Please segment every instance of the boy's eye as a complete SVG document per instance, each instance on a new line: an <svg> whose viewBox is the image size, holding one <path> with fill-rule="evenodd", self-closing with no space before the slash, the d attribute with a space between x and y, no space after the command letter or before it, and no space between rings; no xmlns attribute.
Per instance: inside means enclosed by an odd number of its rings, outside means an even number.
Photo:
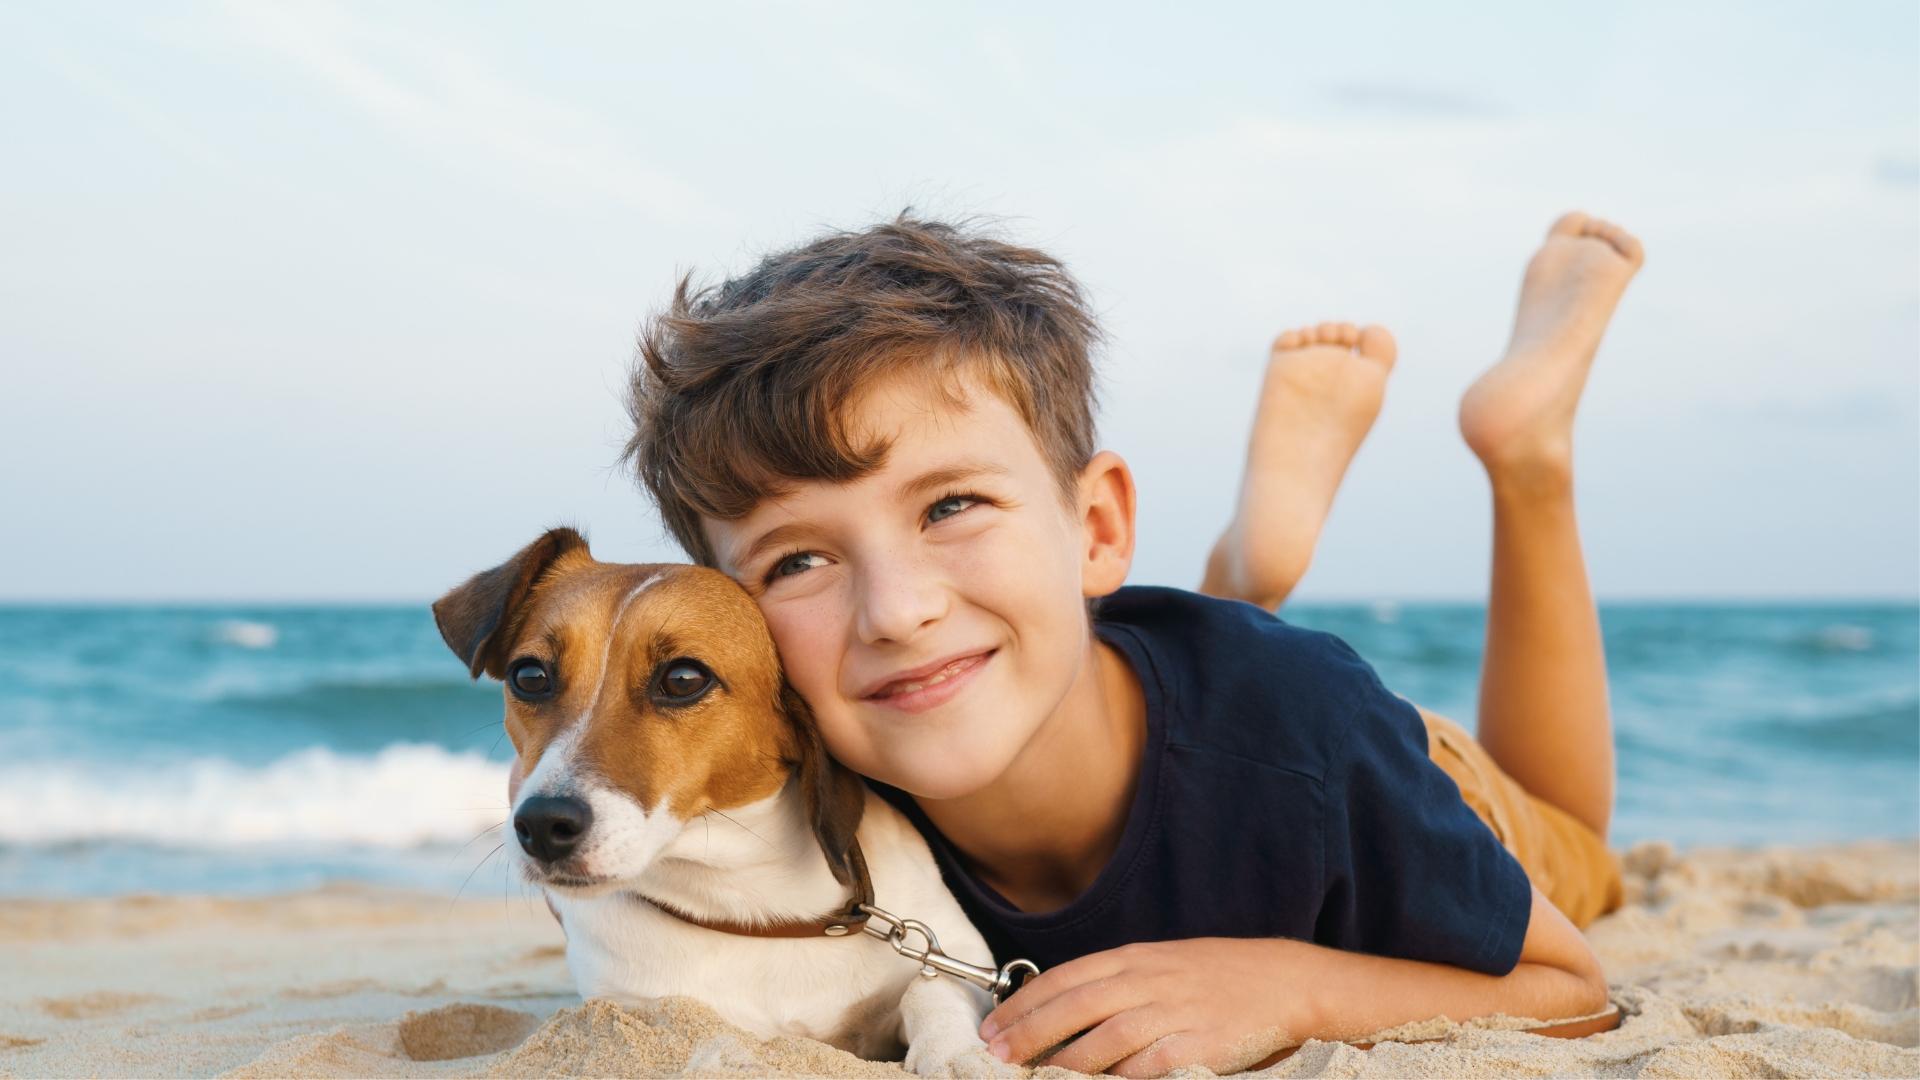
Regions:
<svg viewBox="0 0 1920 1080"><path fill-rule="evenodd" d="M943 497L932 505L929 510L929 519L936 521L943 520L960 512L965 506L943 515L939 513L941 507L954 503L970 503L978 501L974 496L961 494L954 494Z"/></svg>
<svg viewBox="0 0 1920 1080"><path fill-rule="evenodd" d="M811 552L795 551L782 556L771 566L768 576L769 580L800 572L806 568L802 560L818 557Z"/></svg>

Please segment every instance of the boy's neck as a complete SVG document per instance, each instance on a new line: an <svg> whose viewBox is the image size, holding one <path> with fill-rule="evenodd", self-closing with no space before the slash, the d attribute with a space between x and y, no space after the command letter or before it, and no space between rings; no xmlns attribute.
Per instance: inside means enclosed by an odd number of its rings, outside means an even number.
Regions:
<svg viewBox="0 0 1920 1080"><path fill-rule="evenodd" d="M1123 655L1090 632L1085 658L1066 696L997 781L977 792L953 800L915 800L976 876L1024 911L1043 912L1065 906L1091 885L1112 856L1125 829L1142 764L1146 738L1146 705L1140 682Z"/></svg>

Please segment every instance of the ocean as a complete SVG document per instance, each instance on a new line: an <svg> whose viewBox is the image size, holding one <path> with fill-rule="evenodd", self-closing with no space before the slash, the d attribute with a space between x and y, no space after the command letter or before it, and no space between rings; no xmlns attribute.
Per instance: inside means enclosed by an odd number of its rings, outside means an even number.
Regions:
<svg viewBox="0 0 1920 1080"><path fill-rule="evenodd" d="M521 896L496 852L509 748L502 734L498 684L469 682L421 604L404 606L0 607L0 896L46 896L197 892L259 894L350 878L472 895ZM1614 605L1603 607L1620 771L1613 843L1663 837L1679 846L1797 844L1920 834L1920 609L1912 605ZM1338 634L1378 668L1389 687L1472 727L1485 610L1473 604L1290 605L1287 620Z"/></svg>

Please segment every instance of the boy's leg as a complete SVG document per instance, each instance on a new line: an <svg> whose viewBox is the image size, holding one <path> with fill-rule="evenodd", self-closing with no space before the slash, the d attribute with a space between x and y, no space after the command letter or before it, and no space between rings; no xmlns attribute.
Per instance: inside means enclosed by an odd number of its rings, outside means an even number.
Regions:
<svg viewBox="0 0 1920 1080"><path fill-rule="evenodd" d="M1575 519L1572 480L1572 424L1592 359L1621 294L1644 259L1639 241L1615 225L1575 212L1558 219L1526 270L1514 330L1506 355L1465 393L1458 412L1462 435L1486 468L1492 490L1494 533L1487 635L1481 680L1478 741L1500 768L1536 797L1559 808L1605 839L1612 809L1615 771L1603 645Z"/></svg>
<svg viewBox="0 0 1920 1080"><path fill-rule="evenodd" d="M1383 327L1325 323L1282 334L1275 342L1261 391L1234 518L1210 552L1200 592L1249 601L1269 610L1277 609L1306 570L1334 496L1350 462L1377 415L1397 349L1392 336Z"/></svg>

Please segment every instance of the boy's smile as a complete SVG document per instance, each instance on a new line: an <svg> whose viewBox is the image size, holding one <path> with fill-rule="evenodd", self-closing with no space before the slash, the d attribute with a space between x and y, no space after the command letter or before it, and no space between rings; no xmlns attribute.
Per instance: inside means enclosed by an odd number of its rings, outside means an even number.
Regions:
<svg viewBox="0 0 1920 1080"><path fill-rule="evenodd" d="M897 673L899 677L886 681L862 696L862 700L869 701L908 713L919 713L935 707L954 697L999 650L990 649L923 666L906 672Z"/></svg>
<svg viewBox="0 0 1920 1080"><path fill-rule="evenodd" d="M1125 553L1117 561L1086 512L1115 481L1086 479L1126 472L1114 454L1097 455L1070 508L1020 412L975 378L952 379L957 406L926 375L903 375L882 383L849 408L849 432L888 449L876 472L847 482L805 480L737 521L704 521L721 570L742 583L761 608L789 679L814 711L829 750L852 769L927 799L957 799L1000 786L1030 743L1063 741L1058 726L1103 728L1111 719L1103 683L1114 660L1098 656L1084 601L1116 589L1131 558L1131 481L1125 491Z"/></svg>

